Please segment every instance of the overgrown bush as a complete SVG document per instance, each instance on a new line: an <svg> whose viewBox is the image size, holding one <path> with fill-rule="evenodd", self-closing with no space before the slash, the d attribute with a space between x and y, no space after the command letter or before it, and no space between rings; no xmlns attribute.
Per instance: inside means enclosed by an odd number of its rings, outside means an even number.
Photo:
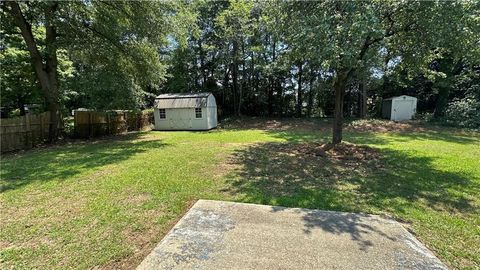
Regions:
<svg viewBox="0 0 480 270"><path fill-rule="evenodd" d="M480 100L473 97L466 97L462 99L457 99L449 103L445 112L445 122L448 124L461 127L470 128L480 128Z"/></svg>
<svg viewBox="0 0 480 270"><path fill-rule="evenodd" d="M432 122L434 121L434 117L433 113L429 112L423 112L421 113L416 113L414 116L414 120L418 120L426 122Z"/></svg>
<svg viewBox="0 0 480 270"><path fill-rule="evenodd" d="M74 136L74 117L70 116L63 118L64 129L65 130L63 130L66 137L73 138Z"/></svg>
<svg viewBox="0 0 480 270"><path fill-rule="evenodd" d="M142 119L146 119L144 120L148 121L150 127L151 129L153 124L154 126L154 109L152 108L148 108L150 109L146 109L141 112L143 116ZM146 126L147 126L146 122L145 125Z"/></svg>

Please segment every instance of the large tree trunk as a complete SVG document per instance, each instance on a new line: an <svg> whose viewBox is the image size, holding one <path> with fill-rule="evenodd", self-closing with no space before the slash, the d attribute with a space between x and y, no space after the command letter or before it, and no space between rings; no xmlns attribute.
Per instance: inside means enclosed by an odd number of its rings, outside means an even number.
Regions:
<svg viewBox="0 0 480 270"><path fill-rule="evenodd" d="M334 114L332 143L337 144L341 142L343 138L342 139L343 123L343 109L346 86L347 81L349 72L343 70L338 72L334 82L335 100L335 107Z"/></svg>
<svg viewBox="0 0 480 270"><path fill-rule="evenodd" d="M45 14L46 20L46 44L45 42L46 50L45 54L46 64L46 71L49 77L50 85L50 95L48 105L51 116L51 124L49 129L50 139L52 141L56 140L59 136L60 130L62 126L61 108L60 101L60 97L57 73L58 68L57 49L56 39L57 35L56 28L54 24L54 14L57 8L58 3L52 2L47 9Z"/></svg>
<svg viewBox="0 0 480 270"><path fill-rule="evenodd" d="M298 67L299 68L298 75L298 81L297 98L297 102L296 111L297 117L301 117L302 115L302 107L303 103L302 90L302 85L303 67L303 62L301 62Z"/></svg>
<svg viewBox="0 0 480 270"><path fill-rule="evenodd" d="M278 110L273 109L275 110L273 111L280 115L283 116L285 115L285 111L283 110L285 102L284 99L284 92L282 86L282 80L284 80L284 78L277 76L275 76L274 84L277 98L273 101L277 101L274 103L279 105L277 106L282 109Z"/></svg>
<svg viewBox="0 0 480 270"><path fill-rule="evenodd" d="M446 107L448 103L448 101L449 89L446 87L440 87L438 93L438 94L435 105L434 114L433 114L435 118L439 118L443 116L444 116Z"/></svg>
<svg viewBox="0 0 480 270"><path fill-rule="evenodd" d="M242 63L241 61L242 69L242 75L241 82L239 90L239 95L238 108L237 115L240 116L241 114L241 110L243 102L243 92L246 87L246 72L245 53L245 46L243 40L241 45L242 59Z"/></svg>
<svg viewBox="0 0 480 270"><path fill-rule="evenodd" d="M231 69L229 68L228 67L225 71L224 75L222 91L222 107L225 107L226 101L226 91L229 86L229 74Z"/></svg>
<svg viewBox="0 0 480 270"><path fill-rule="evenodd" d="M275 84L275 82L273 78L273 76L269 76L269 84L267 88L267 97L268 115L271 116L273 115L273 96Z"/></svg>
<svg viewBox="0 0 480 270"><path fill-rule="evenodd" d="M310 67L310 77L309 90L308 101L307 116L310 117L311 117L313 108L313 103L314 101L313 96L314 98L313 91L313 87L315 79L315 71L313 67Z"/></svg>
<svg viewBox="0 0 480 270"><path fill-rule="evenodd" d="M255 73L255 56L253 52L251 53L250 70L248 77L248 90L249 88L251 92L256 93L257 93L257 90L254 83Z"/></svg>
<svg viewBox="0 0 480 270"><path fill-rule="evenodd" d="M26 114L25 105L25 103L23 97L21 97L21 96L17 98L17 106L20 112L20 116L22 116Z"/></svg>
<svg viewBox="0 0 480 270"><path fill-rule="evenodd" d="M274 95L275 83L275 78L273 74L270 74L269 77L269 83L267 96L268 110L268 115L271 116L273 115L274 101ZM276 60L276 42L273 38L272 47L272 60L271 64L274 64Z"/></svg>
<svg viewBox="0 0 480 270"><path fill-rule="evenodd" d="M46 37L45 42L46 50L44 60L38 49L37 44L32 33L32 28L30 24L25 18L18 3L13 1L8 3L10 9L5 8L13 17L16 25L20 28L22 36L27 46L36 75L40 83L47 105L51 117L50 121L49 136L50 141L54 141L58 139L61 125L61 109L57 73L57 64L58 66L56 39L57 35L54 23L54 14L58 6L58 2L50 2L45 11L45 21Z"/></svg>
<svg viewBox="0 0 480 270"><path fill-rule="evenodd" d="M199 50L200 66L200 70L202 78L202 88L205 88L207 79L207 74L205 68L205 62L204 58L205 58L201 39L199 38L197 42L197 43Z"/></svg>
<svg viewBox="0 0 480 270"><path fill-rule="evenodd" d="M238 112L239 112L237 101L238 91L238 44L236 40L234 40L233 43L233 61L232 72L233 90L234 114L238 116Z"/></svg>
<svg viewBox="0 0 480 270"><path fill-rule="evenodd" d="M361 118L365 118L367 113L367 95L366 88L365 88L363 80L360 80L359 83L359 106L359 117Z"/></svg>

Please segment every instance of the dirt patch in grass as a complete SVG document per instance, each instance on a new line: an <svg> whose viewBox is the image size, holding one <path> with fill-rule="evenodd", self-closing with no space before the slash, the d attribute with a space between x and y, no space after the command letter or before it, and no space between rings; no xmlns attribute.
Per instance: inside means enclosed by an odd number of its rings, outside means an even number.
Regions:
<svg viewBox="0 0 480 270"><path fill-rule="evenodd" d="M227 129L256 129L274 131L315 131L330 132L333 123L331 118L239 118L235 119L230 119L225 121L220 124L220 128ZM396 122L387 120L377 119L358 119L360 120L345 121L345 130L349 131L364 132L418 132L427 130L418 121Z"/></svg>
<svg viewBox="0 0 480 270"><path fill-rule="evenodd" d="M138 136L132 141L134 142L151 141L158 141L162 139L160 137L154 136L150 133L138 133Z"/></svg>
<svg viewBox="0 0 480 270"><path fill-rule="evenodd" d="M387 120L371 119L363 119L357 120L351 122L346 125L346 131L365 132L375 132L379 133L390 132L425 132L427 129L421 126L420 123L414 121L400 122L396 122Z"/></svg>
<svg viewBox="0 0 480 270"><path fill-rule="evenodd" d="M295 195L309 190L322 189L351 189L356 180L352 180L368 175L372 170L380 170L384 168L382 155L377 149L366 146L343 143L335 146L317 143L265 143L257 144L236 151L224 166L233 170L226 176L230 186L222 191L232 194L251 194L260 191L263 198Z"/></svg>
<svg viewBox="0 0 480 270"><path fill-rule="evenodd" d="M331 132L333 122L333 118L268 118L254 117L252 118L242 118L226 119L219 124L219 129L256 129L268 131L278 131L307 132L311 131L320 132ZM436 126L426 122L414 120L398 122L382 119L346 119L344 125L344 131L348 132L371 133L416 133L428 132L430 133L447 132L457 135L478 135L478 132L470 130L464 130L441 126Z"/></svg>
<svg viewBox="0 0 480 270"><path fill-rule="evenodd" d="M130 227L125 228L122 232L126 243L132 248L132 255L121 258L111 262L106 265L102 266L101 269L134 269L151 251L155 246L159 240L163 237L162 232L166 229L163 227L151 221L162 214L157 211L148 211L151 212L145 215L149 216L153 219L143 225L147 228L140 230L134 230Z"/></svg>
<svg viewBox="0 0 480 270"><path fill-rule="evenodd" d="M254 129L274 131L288 131L292 130L301 131L308 131L317 130L327 131L331 129L331 124L330 120L326 119L319 119L297 118L264 118L251 117L247 118L228 119L220 123L219 129Z"/></svg>
<svg viewBox="0 0 480 270"><path fill-rule="evenodd" d="M122 205L132 207L139 207L150 200L151 200L152 196L151 194L146 192L140 193L136 193L133 191L128 191L130 192L125 192L125 194L121 197L123 197L120 201Z"/></svg>
<svg viewBox="0 0 480 270"><path fill-rule="evenodd" d="M350 162L362 162L368 160L380 160L382 157L378 149L362 145L358 145L347 143L342 143L335 145L330 144L308 143L301 143L289 148L290 153L296 155L303 155L318 156L322 157L327 158L331 160Z"/></svg>

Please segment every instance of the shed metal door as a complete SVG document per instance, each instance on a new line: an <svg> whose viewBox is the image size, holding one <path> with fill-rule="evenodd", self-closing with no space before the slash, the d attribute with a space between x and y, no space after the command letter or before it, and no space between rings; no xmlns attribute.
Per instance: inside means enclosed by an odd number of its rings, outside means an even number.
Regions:
<svg viewBox="0 0 480 270"><path fill-rule="evenodd" d="M173 130L186 130L191 129L192 122L191 117L186 110L187 109L172 109L170 115L171 115L170 120L170 128Z"/></svg>
<svg viewBox="0 0 480 270"><path fill-rule="evenodd" d="M398 121L407 120L411 119L413 115L413 107L414 105L412 100L395 100L394 105L394 120Z"/></svg>

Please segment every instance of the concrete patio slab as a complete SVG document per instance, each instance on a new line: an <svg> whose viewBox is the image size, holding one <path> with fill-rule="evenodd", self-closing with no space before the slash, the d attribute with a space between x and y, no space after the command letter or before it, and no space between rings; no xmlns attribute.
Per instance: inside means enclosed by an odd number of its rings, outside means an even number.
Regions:
<svg viewBox="0 0 480 270"><path fill-rule="evenodd" d="M383 269L448 269L445 265L399 223L379 216L294 208L289 208L229 202L200 200L186 214L136 269L142 270L153 269Z"/></svg>

